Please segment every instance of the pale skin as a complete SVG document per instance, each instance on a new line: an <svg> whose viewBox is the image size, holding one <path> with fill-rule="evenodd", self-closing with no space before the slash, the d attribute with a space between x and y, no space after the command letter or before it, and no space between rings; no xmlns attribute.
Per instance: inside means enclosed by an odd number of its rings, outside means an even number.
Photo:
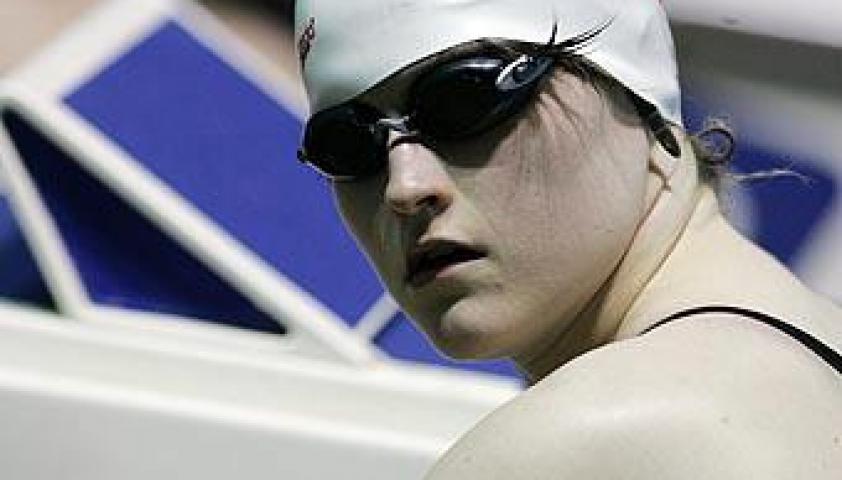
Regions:
<svg viewBox="0 0 842 480"><path fill-rule="evenodd" d="M477 139L450 145L430 145L414 137L394 135L387 167L376 179L334 185L341 214L394 296L442 351L461 358L512 357L533 385L514 400L493 413L457 442L429 473L429 479L838 479L842 473L842 378L809 350L773 329L734 315L709 314L678 322L638 337L647 327L680 309L713 304L738 305L775 314L842 352L842 311L810 291L771 257L735 232L722 216L713 192L699 181L693 153L680 127L674 130L683 143L683 158L673 159L645 132L624 94L614 89L599 93L590 82L558 71L523 114ZM442 237L482 247L486 257L452 270L419 290L404 282L406 248L427 237ZM398 109L415 72L411 69L377 86L361 98L385 111Z"/></svg>

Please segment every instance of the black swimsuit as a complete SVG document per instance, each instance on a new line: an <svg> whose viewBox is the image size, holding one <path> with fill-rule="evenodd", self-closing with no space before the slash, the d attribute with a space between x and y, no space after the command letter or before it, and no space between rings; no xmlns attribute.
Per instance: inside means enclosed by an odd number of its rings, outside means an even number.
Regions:
<svg viewBox="0 0 842 480"><path fill-rule="evenodd" d="M706 306L681 311L670 316L645 330L642 335L676 320L696 315L711 313L722 313L738 315L755 320L770 326L790 336L812 351L826 362L842 376L842 355L832 349L811 335L793 326L766 314L738 307L728 306Z"/></svg>

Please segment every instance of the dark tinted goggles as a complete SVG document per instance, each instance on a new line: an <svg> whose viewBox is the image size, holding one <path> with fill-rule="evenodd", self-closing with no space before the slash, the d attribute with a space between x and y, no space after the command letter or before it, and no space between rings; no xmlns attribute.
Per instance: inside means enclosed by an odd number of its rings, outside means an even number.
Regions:
<svg viewBox="0 0 842 480"><path fill-rule="evenodd" d="M390 131L412 134L433 142L467 139L487 131L522 109L530 98L541 78L550 71L554 61L550 56L534 57L524 55L513 61L492 56L481 56L448 62L421 76L412 86L409 93L409 109L403 118L391 118L369 105L356 101L351 101L318 113L311 118L306 127L302 147L298 153L298 158L334 181L352 181L375 174L383 169L387 161Z"/></svg>

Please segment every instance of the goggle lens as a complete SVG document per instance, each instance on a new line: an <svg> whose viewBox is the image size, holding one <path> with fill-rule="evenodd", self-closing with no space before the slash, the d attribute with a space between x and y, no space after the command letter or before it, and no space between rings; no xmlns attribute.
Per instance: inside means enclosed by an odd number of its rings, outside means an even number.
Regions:
<svg viewBox="0 0 842 480"><path fill-rule="evenodd" d="M313 117L305 130L304 150L298 154L307 156L300 159L308 163L325 175L336 180L352 179L376 173L382 166L382 160L385 154L387 132L376 126L376 122L382 117L377 110L367 105L356 103L348 103L321 113Z"/></svg>
<svg viewBox="0 0 842 480"><path fill-rule="evenodd" d="M419 80L412 95L414 102L414 119L416 127L428 137L439 140L454 140L480 133L488 115L505 99L496 87L495 83L504 65L502 60L494 59L473 59L455 64L447 65Z"/></svg>

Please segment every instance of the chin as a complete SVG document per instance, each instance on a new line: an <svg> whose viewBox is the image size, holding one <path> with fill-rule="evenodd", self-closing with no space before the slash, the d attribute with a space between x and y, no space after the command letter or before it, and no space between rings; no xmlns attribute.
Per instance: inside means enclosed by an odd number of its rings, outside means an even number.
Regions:
<svg viewBox="0 0 842 480"><path fill-rule="evenodd" d="M489 325L485 322L462 318L449 318L445 316L425 325L423 329L429 339L441 353L450 358L457 360L486 360L510 357L512 353L507 341L512 334L498 330L495 325ZM426 325L434 326L426 329Z"/></svg>

